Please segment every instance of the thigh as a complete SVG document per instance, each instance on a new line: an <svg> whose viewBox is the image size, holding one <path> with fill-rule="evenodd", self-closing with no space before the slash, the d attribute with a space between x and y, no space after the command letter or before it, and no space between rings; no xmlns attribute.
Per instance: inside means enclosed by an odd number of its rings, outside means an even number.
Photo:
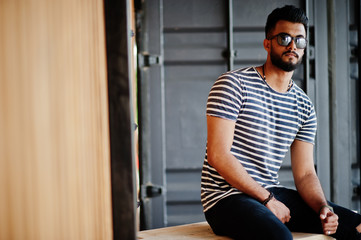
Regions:
<svg viewBox="0 0 361 240"><path fill-rule="evenodd" d="M213 207L205 213L206 218L213 230L218 235L224 235L229 236L235 239L242 239L244 240L253 239L251 240L262 239L292 240L291 232L287 228L270 210L254 199L244 194L237 194L225 198L220 201Z"/></svg>
<svg viewBox="0 0 361 240"><path fill-rule="evenodd" d="M323 233L322 224L319 217L317 213L312 210L303 200L297 191L291 189L283 188L272 188L268 190L273 192L277 200L281 201L283 203L290 209L290 213L291 217L290 221L286 224L289 229L294 232L320 233Z"/></svg>
<svg viewBox="0 0 361 240"><path fill-rule="evenodd" d="M273 188L269 190L272 191L277 199L285 204L290 210L291 218L290 222L286 224L288 228L292 231L298 232L319 233L323 233L322 224L318 213L314 212L303 200L297 191L289 189L283 188ZM342 207L335 204L331 202L328 202L334 209L339 218L339 225L336 233L332 236L340 240L346 240L361 239L361 237L357 233L356 228L361 222L361 215L353 212L348 209Z"/></svg>

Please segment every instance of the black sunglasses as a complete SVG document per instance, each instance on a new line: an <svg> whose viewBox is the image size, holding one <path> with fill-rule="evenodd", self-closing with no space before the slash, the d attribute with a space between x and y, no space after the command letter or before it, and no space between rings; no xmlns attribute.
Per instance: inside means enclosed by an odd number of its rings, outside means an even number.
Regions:
<svg viewBox="0 0 361 240"><path fill-rule="evenodd" d="M273 38L277 37L277 41L279 45L283 46L287 46L291 43L292 39L294 41L297 48L302 49L306 48L307 44L307 40L303 37L293 37L286 33L280 33L276 35L268 39L268 40L272 40Z"/></svg>

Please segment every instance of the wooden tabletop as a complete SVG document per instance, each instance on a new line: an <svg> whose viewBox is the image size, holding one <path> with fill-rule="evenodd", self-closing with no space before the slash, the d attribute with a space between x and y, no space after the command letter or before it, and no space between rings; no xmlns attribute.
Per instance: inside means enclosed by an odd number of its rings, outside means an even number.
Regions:
<svg viewBox="0 0 361 240"><path fill-rule="evenodd" d="M190 239L199 240L203 239L222 240L230 240L231 238L220 236L215 235L210 227L207 222L201 222L197 223L183 225L156 229L143 231L138 232L138 240L166 240L173 239L171 240ZM297 233L292 233L294 239L311 240L331 240L334 238L321 234Z"/></svg>

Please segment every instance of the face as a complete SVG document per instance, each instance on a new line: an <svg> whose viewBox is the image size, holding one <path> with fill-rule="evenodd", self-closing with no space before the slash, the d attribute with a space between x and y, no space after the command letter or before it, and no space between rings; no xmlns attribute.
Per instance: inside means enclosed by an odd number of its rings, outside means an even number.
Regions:
<svg viewBox="0 0 361 240"><path fill-rule="evenodd" d="M277 37L271 39L267 40L267 46L266 50L269 52L272 64L281 69L288 72L296 69L298 65L302 62L302 58L304 54L304 49L297 48L297 47L293 39L288 46L283 46L279 45L277 41ZM299 23L294 23L282 20L278 21L274 29L271 34L271 36L275 36L280 33L284 33L288 34L292 37L306 37L306 33L303 24Z"/></svg>

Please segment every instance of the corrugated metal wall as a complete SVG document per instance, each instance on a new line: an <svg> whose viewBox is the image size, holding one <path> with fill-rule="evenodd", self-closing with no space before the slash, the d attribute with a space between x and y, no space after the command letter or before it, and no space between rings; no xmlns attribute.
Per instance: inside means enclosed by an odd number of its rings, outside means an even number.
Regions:
<svg viewBox="0 0 361 240"><path fill-rule="evenodd" d="M309 44L304 64L295 71L294 79L310 96L314 102L318 113L319 125L315 155L316 167L327 196L351 208L351 201L344 200L351 197L353 189L352 182L359 185L359 134L360 134L357 105L357 97L358 76L356 70L358 66L355 56L345 59L351 61L351 71L347 70L349 63L345 63L346 68L338 68L337 72L330 70L331 62L328 58L333 43L337 42L339 47L345 45L354 48L357 44L356 16L350 12L338 13L338 18L344 20L333 22L347 24L345 31L350 43L338 36L330 40L330 32L341 26L330 24L328 6L331 1L324 0L314 1L268 1L264 0L244 1L201 0L197 1L175 0L151 0L144 2L144 8L140 15L143 40L139 48L142 55L141 59L153 59L155 64L141 65L140 70L141 98L143 102L141 109L141 130L143 147L141 160L143 189L147 186L161 187L158 196L152 197L143 191L143 228L153 228L161 226L168 226L204 220L200 200L200 177L206 142L206 129L205 106L210 88L218 76L232 66L236 68L261 65L266 60L266 53L263 48L264 30L267 15L275 8L287 4L292 4L306 8L310 19ZM349 125L347 132L348 142L349 164L338 158L332 146L342 143L343 139L336 139L334 135L344 131L331 123L331 116L347 117ZM287 156L280 172L281 184L294 187L289 157ZM334 82L335 87L344 84L341 78L336 76L350 77L348 95L332 93L339 88L329 88L329 83ZM339 102L349 95L347 113L342 113L343 108L332 108L332 101ZM343 183L344 177L337 179L340 174L350 172L348 183ZM352 209L359 209L359 199L355 196L352 203ZM334 189L348 189L348 195L342 195ZM356 2L351 1L345 9L352 11ZM232 2L232 13L228 12L229 2ZM353 22L348 22L349 16L353 16ZM332 127L338 130L331 133ZM234 29L230 35L228 29ZM343 151L339 146L337 152Z"/></svg>
<svg viewBox="0 0 361 240"><path fill-rule="evenodd" d="M212 0L193 1L179 0L177 1L164 1L163 9L164 17L164 53L165 91L166 105L165 109L166 117L166 162L167 196L166 205L167 209L166 222L168 226L191 222L204 221L200 199L200 185L201 169L204 156L206 140L206 129L205 106L209 90L217 75L222 72L226 71L226 62L222 54L227 49L225 6L226 1Z"/></svg>
<svg viewBox="0 0 361 240"><path fill-rule="evenodd" d="M359 74L361 53L360 50L360 42L359 38L361 34L360 31L360 23L361 19L360 12L360 1L354 0L350 0L348 9L349 19L349 51L350 55L349 59L350 81L350 91L351 113L350 119L351 137L351 170L352 198L352 203L351 208L360 212L360 143L360 106L360 81Z"/></svg>

